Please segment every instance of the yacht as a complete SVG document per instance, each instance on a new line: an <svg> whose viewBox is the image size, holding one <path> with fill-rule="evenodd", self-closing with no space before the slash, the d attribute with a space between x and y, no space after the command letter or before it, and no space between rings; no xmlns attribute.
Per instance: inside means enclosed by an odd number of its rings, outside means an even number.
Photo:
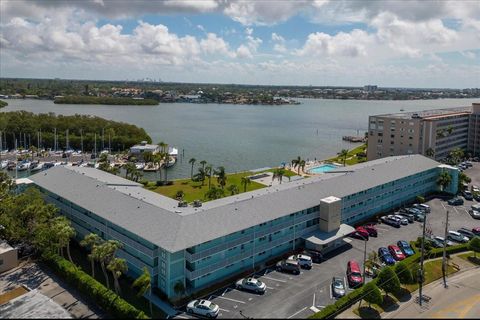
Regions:
<svg viewBox="0 0 480 320"><path fill-rule="evenodd" d="M7 168L8 164L8 160L2 160L0 163L0 169L2 169L2 170Z"/></svg>
<svg viewBox="0 0 480 320"><path fill-rule="evenodd" d="M21 162L17 165L17 170L19 171L23 171L28 170L31 166L31 162L27 160L25 160Z"/></svg>
<svg viewBox="0 0 480 320"><path fill-rule="evenodd" d="M143 169L143 171L148 171L146 172L153 171L158 171L159 169L159 165L157 164L152 163L148 163L148 165L147 163Z"/></svg>
<svg viewBox="0 0 480 320"><path fill-rule="evenodd" d="M33 172L40 171L44 169L44 162L40 162L31 166L30 171Z"/></svg>
<svg viewBox="0 0 480 320"><path fill-rule="evenodd" d="M135 166L137 170L143 170L145 166L145 163L143 162L139 162L135 163Z"/></svg>
<svg viewBox="0 0 480 320"><path fill-rule="evenodd" d="M165 161L164 166L168 168L171 167L176 164L176 158L172 156L170 156L169 161L167 164Z"/></svg>

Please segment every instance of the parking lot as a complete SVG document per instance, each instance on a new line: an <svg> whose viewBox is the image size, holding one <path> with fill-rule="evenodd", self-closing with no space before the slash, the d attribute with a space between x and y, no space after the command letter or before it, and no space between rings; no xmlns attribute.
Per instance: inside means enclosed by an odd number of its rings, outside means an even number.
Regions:
<svg viewBox="0 0 480 320"><path fill-rule="evenodd" d="M210 300L219 305L220 309L219 318L240 318L244 317L255 318L305 318L320 310L325 306L334 303L330 290L332 277L336 276L346 278L346 263L353 258L362 265L364 254L364 241L352 238L346 238L347 245L326 256L327 260L319 264L314 264L311 270L302 270L301 275L292 275L278 272L272 269L264 270L254 276L267 284L267 290L265 294L261 295L237 290L233 285L202 298ZM434 199L427 202L432 211L427 215L426 230L436 236L444 236L446 212L449 209L449 230L456 230L462 227L472 228L480 225L480 220L475 220L469 215L468 210L476 201L465 201L464 205L454 207L448 205L446 201L439 199ZM386 247L391 244L395 244L399 240L411 241L422 235L422 223L416 221L397 228L381 223L376 224L378 237L371 237L367 243L367 253L377 251L379 247ZM464 172L472 179L472 184L480 185L480 164L475 162L473 167ZM182 313L175 318L193 318L194 316Z"/></svg>

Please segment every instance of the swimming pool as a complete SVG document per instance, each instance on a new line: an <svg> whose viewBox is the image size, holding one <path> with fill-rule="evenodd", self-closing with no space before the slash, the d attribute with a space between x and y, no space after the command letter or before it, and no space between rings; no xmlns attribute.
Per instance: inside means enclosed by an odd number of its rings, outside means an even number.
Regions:
<svg viewBox="0 0 480 320"><path fill-rule="evenodd" d="M337 166L330 164L325 164L315 167L312 168L308 170L308 173L317 174L323 173L329 171L330 171L337 168Z"/></svg>

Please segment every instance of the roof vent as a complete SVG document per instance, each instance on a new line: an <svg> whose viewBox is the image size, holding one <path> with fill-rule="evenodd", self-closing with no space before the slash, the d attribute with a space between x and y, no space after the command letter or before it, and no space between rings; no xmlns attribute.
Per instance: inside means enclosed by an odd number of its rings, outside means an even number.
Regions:
<svg viewBox="0 0 480 320"><path fill-rule="evenodd" d="M137 209L140 209L140 206L137 206Z"/></svg>

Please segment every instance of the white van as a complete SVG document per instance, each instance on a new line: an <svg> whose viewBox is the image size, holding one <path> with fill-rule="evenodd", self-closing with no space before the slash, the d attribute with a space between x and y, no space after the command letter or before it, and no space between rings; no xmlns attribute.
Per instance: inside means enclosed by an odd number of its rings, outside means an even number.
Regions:
<svg viewBox="0 0 480 320"><path fill-rule="evenodd" d="M430 213L431 209L430 206L429 206L425 204L414 204L413 207L422 211L426 213Z"/></svg>

